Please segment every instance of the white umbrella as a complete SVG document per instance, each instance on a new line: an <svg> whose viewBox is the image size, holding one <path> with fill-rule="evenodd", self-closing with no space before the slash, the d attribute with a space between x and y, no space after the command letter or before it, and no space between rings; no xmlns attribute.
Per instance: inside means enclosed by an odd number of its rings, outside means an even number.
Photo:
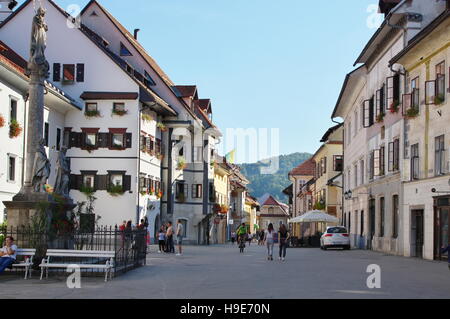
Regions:
<svg viewBox="0 0 450 319"><path fill-rule="evenodd" d="M290 223L312 223L316 222L329 223L339 223L339 219L322 211L318 210L314 210L306 213L300 216L294 218L290 220Z"/></svg>

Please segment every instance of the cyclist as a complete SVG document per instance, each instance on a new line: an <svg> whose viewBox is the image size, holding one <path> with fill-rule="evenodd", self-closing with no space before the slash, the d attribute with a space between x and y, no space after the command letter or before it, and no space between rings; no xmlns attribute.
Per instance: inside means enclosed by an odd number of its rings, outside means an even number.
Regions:
<svg viewBox="0 0 450 319"><path fill-rule="evenodd" d="M241 254L242 253L245 247L245 242L246 238L247 230L245 223L242 223L241 227L240 225L236 232L238 237L238 242L240 250Z"/></svg>

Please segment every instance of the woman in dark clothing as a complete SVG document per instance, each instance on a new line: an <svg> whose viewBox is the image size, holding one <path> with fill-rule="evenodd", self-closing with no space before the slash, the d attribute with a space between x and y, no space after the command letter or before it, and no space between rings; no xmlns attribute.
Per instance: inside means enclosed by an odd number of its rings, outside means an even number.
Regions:
<svg viewBox="0 0 450 319"><path fill-rule="evenodd" d="M287 241L290 235L285 225L283 224L282 224L279 229L279 260L285 261L287 244Z"/></svg>

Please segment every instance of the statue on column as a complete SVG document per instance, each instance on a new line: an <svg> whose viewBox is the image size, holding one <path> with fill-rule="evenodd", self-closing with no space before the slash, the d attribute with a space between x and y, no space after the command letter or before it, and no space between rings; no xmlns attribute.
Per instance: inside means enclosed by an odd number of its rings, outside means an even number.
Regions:
<svg viewBox="0 0 450 319"><path fill-rule="evenodd" d="M44 20L46 12L41 6L37 11L36 15L33 19L31 37L30 52L30 56L27 73L29 75L34 68L37 67L41 77L48 78L49 74L49 64L45 57L46 41L46 32L48 31L48 27Z"/></svg>
<svg viewBox="0 0 450 319"><path fill-rule="evenodd" d="M50 162L47 157L45 149L45 139L40 139L39 146L36 152L34 161L33 170L33 175L32 184L34 192L41 193L45 192L44 187L50 175Z"/></svg>
<svg viewBox="0 0 450 319"><path fill-rule="evenodd" d="M59 195L61 195L65 197L69 197L69 188L70 174L69 161L67 157L66 158L67 147L63 146L59 154L56 165L57 165L57 172L55 184L54 188L54 192Z"/></svg>

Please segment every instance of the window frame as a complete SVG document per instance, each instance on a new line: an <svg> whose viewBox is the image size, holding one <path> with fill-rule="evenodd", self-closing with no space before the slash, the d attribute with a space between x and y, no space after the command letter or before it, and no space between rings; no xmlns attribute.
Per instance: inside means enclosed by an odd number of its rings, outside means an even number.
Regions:
<svg viewBox="0 0 450 319"><path fill-rule="evenodd" d="M419 180L420 178L420 163L419 142L415 144L411 145L411 180ZM416 174L417 171L417 176Z"/></svg>
<svg viewBox="0 0 450 319"><path fill-rule="evenodd" d="M75 83L76 79L76 65L74 64L63 64L63 70L62 75L63 75L62 79L62 83L67 84ZM66 78L66 70L69 72L73 71L73 79Z"/></svg>
<svg viewBox="0 0 450 319"><path fill-rule="evenodd" d="M16 183L17 181L16 174L17 176L17 156L13 154L7 154L8 161L7 162L7 182L10 183ZM13 160L13 164L12 173L11 171L11 160ZM13 176L10 175L12 174Z"/></svg>
<svg viewBox="0 0 450 319"><path fill-rule="evenodd" d="M435 166L434 170L435 172L435 176L440 176L445 175L445 135L441 135L436 137L435 138Z"/></svg>

